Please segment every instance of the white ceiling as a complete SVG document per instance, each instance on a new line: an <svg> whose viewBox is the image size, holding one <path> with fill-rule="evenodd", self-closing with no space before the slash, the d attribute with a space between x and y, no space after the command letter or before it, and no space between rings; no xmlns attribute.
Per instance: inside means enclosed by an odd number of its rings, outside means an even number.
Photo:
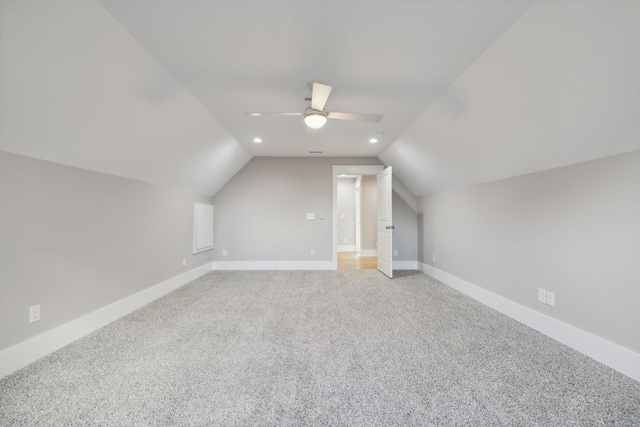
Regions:
<svg viewBox="0 0 640 427"><path fill-rule="evenodd" d="M379 157L386 164L403 166L393 170L417 196L445 189L477 184L558 167L640 149L640 7L640 1L581 1L538 1L414 121L402 133Z"/></svg>
<svg viewBox="0 0 640 427"><path fill-rule="evenodd" d="M491 0L327 0L181 1L173 0L0 0L0 149L70 165L213 195L253 156L308 156L310 151L323 151L324 156L379 156L416 195L518 175L633 150L640 149L640 3L636 0L573 1ZM247 117L245 111L302 112L308 105L309 83L315 81L334 86L326 110L384 114L380 124L332 120L322 129L308 135L300 117ZM377 145L367 143L377 132L386 132ZM251 142L256 135L265 141L260 145Z"/></svg>
<svg viewBox="0 0 640 427"><path fill-rule="evenodd" d="M252 157L210 112L165 68L145 49L97 2L83 0L49 1L0 1L0 149L6 151L82 168L162 185L186 189L204 194L213 194Z"/></svg>

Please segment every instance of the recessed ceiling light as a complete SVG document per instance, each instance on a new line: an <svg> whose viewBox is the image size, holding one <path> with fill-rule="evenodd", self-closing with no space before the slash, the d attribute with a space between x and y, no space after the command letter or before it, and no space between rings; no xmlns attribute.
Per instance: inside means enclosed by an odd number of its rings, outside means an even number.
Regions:
<svg viewBox="0 0 640 427"><path fill-rule="evenodd" d="M253 117L257 117L262 115L262 113L247 113L248 115Z"/></svg>
<svg viewBox="0 0 640 427"><path fill-rule="evenodd" d="M376 138L371 138L369 141L369 143L374 144L378 142L378 139Z"/></svg>
<svg viewBox="0 0 640 427"><path fill-rule="evenodd" d="M261 138L257 137L253 139L253 142L256 143L261 143L264 141Z"/></svg>

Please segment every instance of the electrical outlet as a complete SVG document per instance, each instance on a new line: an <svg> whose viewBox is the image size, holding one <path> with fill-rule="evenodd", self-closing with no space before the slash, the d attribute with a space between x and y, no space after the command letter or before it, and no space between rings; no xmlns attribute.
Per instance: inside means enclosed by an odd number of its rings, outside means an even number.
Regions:
<svg viewBox="0 0 640 427"><path fill-rule="evenodd" d="M547 294L545 290L541 288L538 288L538 301L544 303L546 303Z"/></svg>
<svg viewBox="0 0 640 427"><path fill-rule="evenodd" d="M182 262L182 266L185 267L186 265L186 259L183 258Z"/></svg>
<svg viewBox="0 0 640 427"><path fill-rule="evenodd" d="M555 305L555 295L553 292L547 291L546 294L546 304L553 306Z"/></svg>
<svg viewBox="0 0 640 427"><path fill-rule="evenodd" d="M40 320L40 304L30 307L29 314L29 322L32 323L36 322Z"/></svg>
<svg viewBox="0 0 640 427"><path fill-rule="evenodd" d="M225 248L222 252L223 257L224 256L228 256L228 252Z"/></svg>
<svg viewBox="0 0 640 427"><path fill-rule="evenodd" d="M436 261L436 256L434 253L432 256L432 262L435 263Z"/></svg>
<svg viewBox="0 0 640 427"><path fill-rule="evenodd" d="M315 251L316 250L312 249L310 251L310 256L315 256Z"/></svg>
<svg viewBox="0 0 640 427"><path fill-rule="evenodd" d="M324 218L324 214L323 212L319 212L319 220L323 220Z"/></svg>
<svg viewBox="0 0 640 427"><path fill-rule="evenodd" d="M398 250L396 249L393 250L393 255L396 256L398 256Z"/></svg>

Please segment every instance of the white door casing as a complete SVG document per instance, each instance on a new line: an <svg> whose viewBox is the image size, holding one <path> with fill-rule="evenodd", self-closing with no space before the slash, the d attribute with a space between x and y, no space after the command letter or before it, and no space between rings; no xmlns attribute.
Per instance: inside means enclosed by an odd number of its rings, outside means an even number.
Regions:
<svg viewBox="0 0 640 427"><path fill-rule="evenodd" d="M332 165L332 172L333 180L332 178L333 198L332 210L333 224L333 243L332 254L333 252L332 262L333 270L337 269L337 226L338 222L337 215L337 183L339 175L343 174L364 175L376 175L384 169L384 165Z"/></svg>

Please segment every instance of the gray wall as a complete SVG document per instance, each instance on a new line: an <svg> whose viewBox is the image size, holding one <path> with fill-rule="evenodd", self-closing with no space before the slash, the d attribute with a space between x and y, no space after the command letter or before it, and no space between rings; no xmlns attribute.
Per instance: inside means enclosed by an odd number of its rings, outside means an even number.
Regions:
<svg viewBox="0 0 640 427"><path fill-rule="evenodd" d="M421 261L519 303L638 352L640 348L640 308L640 151L629 153L467 188L451 190L420 198L421 223L420 228ZM555 292L555 308L537 302L537 287ZM432 254L436 254L436 264L432 262Z"/></svg>
<svg viewBox="0 0 640 427"><path fill-rule="evenodd" d="M392 201L393 205L392 209L393 223L395 227L393 231L393 249L398 251L398 255L393 257L394 261L416 261L418 248L418 233L417 212L394 190L392 194ZM398 179L394 176L394 181Z"/></svg>
<svg viewBox="0 0 640 427"><path fill-rule="evenodd" d="M381 162L376 158L295 158L255 157L213 197L216 210L214 260L285 261L310 260L331 260L333 243L332 220L332 165L377 165ZM306 212L324 213L324 220L305 220ZM228 249L228 257L222 257L222 249ZM316 257L310 257L310 249L315 249Z"/></svg>
<svg viewBox="0 0 640 427"><path fill-rule="evenodd" d="M355 229L356 225L355 208L355 178L339 178L337 181L337 212L338 216L337 237L337 242L338 246L355 246Z"/></svg>
<svg viewBox="0 0 640 427"><path fill-rule="evenodd" d="M193 202L212 203L209 197L20 156L0 151L0 326L0 350L4 349L191 269L211 261L212 251L193 256ZM29 306L41 304L41 321L31 324L27 323ZM187 258L187 267L182 267L182 258Z"/></svg>

